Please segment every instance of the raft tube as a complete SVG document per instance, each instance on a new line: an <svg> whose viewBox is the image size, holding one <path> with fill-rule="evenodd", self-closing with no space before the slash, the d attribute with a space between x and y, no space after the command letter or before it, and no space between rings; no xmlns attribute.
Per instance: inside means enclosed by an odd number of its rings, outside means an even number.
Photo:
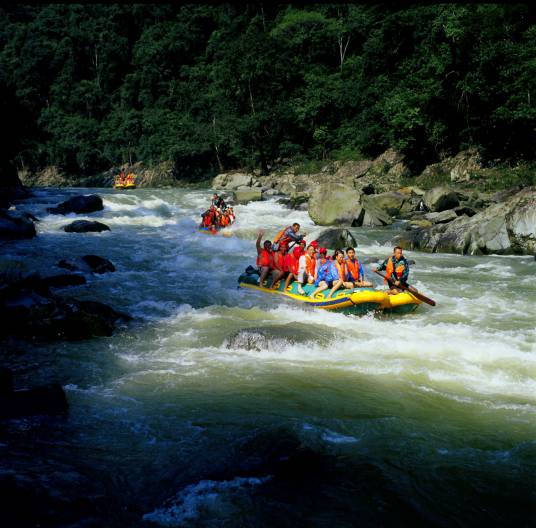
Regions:
<svg viewBox="0 0 536 528"><path fill-rule="evenodd" d="M283 281L277 281L275 289L266 288L266 280L263 286L259 286L259 275L257 270L251 269L241 275L238 280L239 286L268 293L281 295L315 308L339 312L354 315L361 315L371 312L381 312L395 314L405 314L413 312L422 302L409 293L405 292L394 295L390 295L386 292L367 287L338 290L330 299L326 299L329 289L317 294L313 300L307 296L317 288L313 285L304 285L305 296L298 293L298 284L293 281L286 290Z"/></svg>
<svg viewBox="0 0 536 528"><path fill-rule="evenodd" d="M217 229L204 227L200 227L199 226L198 231L202 233L212 235L216 235L220 234L227 237L233 236L233 233L230 231L224 229L226 228Z"/></svg>

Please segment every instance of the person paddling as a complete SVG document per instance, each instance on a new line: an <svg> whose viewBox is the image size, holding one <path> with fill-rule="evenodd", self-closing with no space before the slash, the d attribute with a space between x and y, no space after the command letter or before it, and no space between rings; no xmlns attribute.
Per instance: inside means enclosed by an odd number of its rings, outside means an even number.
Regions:
<svg viewBox="0 0 536 528"><path fill-rule="evenodd" d="M306 235L305 233L299 233L300 227L300 223L293 223L292 225L285 228L278 233L274 239L274 248L276 249L281 245L286 245L288 246L292 243L296 244L297 243L299 244Z"/></svg>
<svg viewBox="0 0 536 528"><path fill-rule="evenodd" d="M385 270L385 282L390 285L389 293L394 294L399 293L404 290L396 288L401 285L407 287L407 283L410 269L409 264L405 257L403 255L403 250L399 245L393 248L393 255L388 258L377 268L373 269L374 272L383 271Z"/></svg>

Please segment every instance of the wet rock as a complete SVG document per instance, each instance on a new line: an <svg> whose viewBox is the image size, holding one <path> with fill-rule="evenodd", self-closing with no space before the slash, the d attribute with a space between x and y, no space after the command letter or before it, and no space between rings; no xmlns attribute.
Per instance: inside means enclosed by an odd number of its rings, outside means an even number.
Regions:
<svg viewBox="0 0 536 528"><path fill-rule="evenodd" d="M452 160L450 163L450 178L453 183L459 183L466 182L472 179L473 176L482 170L481 160L478 152L474 149L469 149L458 153Z"/></svg>
<svg viewBox="0 0 536 528"><path fill-rule="evenodd" d="M103 210L103 202L101 196L95 195L81 195L72 197L61 203L56 207L47 209L48 212L54 214L67 214L72 213L81 214L85 214L97 211Z"/></svg>
<svg viewBox="0 0 536 528"><path fill-rule="evenodd" d="M107 225L97 221L77 220L63 227L63 231L67 232L80 233L95 232L110 231L111 229Z"/></svg>
<svg viewBox="0 0 536 528"><path fill-rule="evenodd" d="M117 322L131 320L128 315L117 312L105 304L91 301L81 301L74 299L65 299L51 294L46 283L40 278L26 279L19 283L3 288L0 292L0 319L4 322L0 327L0 335L5 336L11 335L33 340L48 340L59 339L76 340L89 338L93 336L111 336Z"/></svg>
<svg viewBox="0 0 536 528"><path fill-rule="evenodd" d="M260 188L242 188L244 189L235 190L233 194L234 194L234 199L235 203L241 204L245 204L254 201L258 201L262 200L262 192Z"/></svg>
<svg viewBox="0 0 536 528"><path fill-rule="evenodd" d="M514 253L525 254L536 254L536 188L525 188L505 202L494 204L471 217L465 216L458 217L447 224L440 224L428 229L417 229L413 231L407 231L395 237L394 242L411 249L418 249L435 252L440 251L468 254L510 254Z"/></svg>
<svg viewBox="0 0 536 528"><path fill-rule="evenodd" d="M76 286L85 284L86 280L84 276L79 274L61 274L45 277L43 277L43 283L48 287L61 288L71 286Z"/></svg>
<svg viewBox="0 0 536 528"><path fill-rule="evenodd" d="M29 215L16 211L8 211L0 209L0 240L30 239L36 236L36 232L34 224Z"/></svg>
<svg viewBox="0 0 536 528"><path fill-rule="evenodd" d="M447 223L458 218L459 215L453 210L446 210L441 212L433 212L425 214L423 218L427 220L433 224L440 224Z"/></svg>
<svg viewBox="0 0 536 528"><path fill-rule="evenodd" d="M68 404L64 390L59 384L51 384L35 388L20 390L13 390L13 386L12 373L7 369L3 369L2 376L2 388L0 392L0 419L9 419L35 415L55 415L67 413L68 408Z"/></svg>
<svg viewBox="0 0 536 528"><path fill-rule="evenodd" d="M429 210L433 212L439 212L459 206L459 200L456 193L450 188L442 186L437 186L425 192L423 199L424 203Z"/></svg>
<svg viewBox="0 0 536 528"><path fill-rule="evenodd" d="M318 225L351 225L358 218L362 208L359 203L361 194L355 189L343 184L320 184L313 188L309 202L309 215L314 222Z"/></svg>
<svg viewBox="0 0 536 528"><path fill-rule="evenodd" d="M423 228L432 227L433 223L431 221L424 219L411 219L408 225L408 229Z"/></svg>
<svg viewBox="0 0 536 528"><path fill-rule="evenodd" d="M331 249L339 249L349 247L349 246L356 247L357 243L352 234L346 229L329 229L322 232L316 239L320 247L323 247Z"/></svg>
<svg viewBox="0 0 536 528"><path fill-rule="evenodd" d="M86 255L81 257L81 259L91 270L94 273L100 274L108 272L115 272L116 268L111 261L102 257L95 255Z"/></svg>
<svg viewBox="0 0 536 528"><path fill-rule="evenodd" d="M243 349L255 351L272 350L279 350L283 347L290 345L312 341L323 343L327 343L333 336L333 331L320 328L313 330L308 326L304 324L288 324L246 328L233 333L225 339L224 346L229 349Z"/></svg>

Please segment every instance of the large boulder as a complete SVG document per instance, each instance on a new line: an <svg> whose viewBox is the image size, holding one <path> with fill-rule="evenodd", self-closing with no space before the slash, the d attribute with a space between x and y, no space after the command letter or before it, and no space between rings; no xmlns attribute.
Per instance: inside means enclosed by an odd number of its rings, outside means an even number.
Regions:
<svg viewBox="0 0 536 528"><path fill-rule="evenodd" d="M81 220L77 220L63 227L64 232L77 233L95 232L110 231L110 227L100 222L94 221Z"/></svg>
<svg viewBox="0 0 536 528"><path fill-rule="evenodd" d="M522 190L513 200L518 200L516 204L506 215L506 228L512 246L512 250L517 253L532 254L536 255L536 192L535 188Z"/></svg>
<svg viewBox="0 0 536 528"><path fill-rule="evenodd" d="M423 218L433 224L438 224L447 223L456 219L460 216L453 210L449 209L441 212L433 212L423 215Z"/></svg>
<svg viewBox="0 0 536 528"><path fill-rule="evenodd" d="M423 199L424 203L429 210L433 212L440 212L449 209L453 209L459 205L459 200L457 195L453 190L443 186L437 186L425 192Z"/></svg>
<svg viewBox="0 0 536 528"><path fill-rule="evenodd" d="M95 273L100 274L108 272L114 272L116 268L111 261L102 257L95 255L86 255L79 258L68 260L63 259L58 262L58 267L72 271L87 273Z"/></svg>
<svg viewBox="0 0 536 528"><path fill-rule="evenodd" d="M23 213L15 211L0 210L0 240L28 239L36 236L36 232L34 224L30 217Z"/></svg>
<svg viewBox="0 0 536 528"><path fill-rule="evenodd" d="M64 390L59 384L52 384L29 389L17 390L13 390L13 379L11 370L6 368L0 368L0 419L10 419L33 415L55 415L67 413L68 408L68 404Z"/></svg>
<svg viewBox="0 0 536 528"><path fill-rule="evenodd" d="M471 217L463 215L446 224L440 224L428 229L418 229L402 233L395 237L395 241L404 247L436 252L441 251L468 254L510 254L514 253L525 254L536 254L536 188L532 187L523 190L505 202L494 204Z"/></svg>
<svg viewBox="0 0 536 528"><path fill-rule="evenodd" d="M103 202L100 196L94 194L92 195L81 195L72 197L53 208L48 208L47 211L52 214L67 214L72 213L81 214L85 214L98 211L103 210Z"/></svg>
<svg viewBox="0 0 536 528"><path fill-rule="evenodd" d="M358 244L352 234L347 229L333 228L332 229L324 230L316 239L320 247L323 247L331 249L336 249L345 248L350 246L354 247Z"/></svg>
<svg viewBox="0 0 536 528"><path fill-rule="evenodd" d="M262 200L262 193L261 188L241 188L233 192L233 196L234 202L240 204L244 204L248 203L252 201L258 201Z"/></svg>
<svg viewBox="0 0 536 528"><path fill-rule="evenodd" d="M391 216L387 212L380 208L374 203L373 199L375 195L363 195L361 198L361 206L359 213L354 222L353 226L374 227L389 225L393 223Z"/></svg>
<svg viewBox="0 0 536 528"><path fill-rule="evenodd" d="M223 173L218 175L213 179L212 186L215 189L225 189L232 190L237 189L244 186L251 187L254 182L253 179L253 175L251 174L239 172L234 172L230 173Z"/></svg>
<svg viewBox="0 0 536 528"><path fill-rule="evenodd" d="M312 191L309 201L309 215L314 222L319 225L352 225L359 215L362 209L359 203L361 195L357 190L347 185L337 183L333 184L326 183L315 186Z"/></svg>
<svg viewBox="0 0 536 528"><path fill-rule="evenodd" d="M461 183L471 180L472 176L482 170L481 160L478 152L474 149L469 149L458 153L451 161L450 174L450 178L453 183Z"/></svg>
<svg viewBox="0 0 536 528"><path fill-rule="evenodd" d="M117 312L107 305L97 302L72 299L64 299L45 292L37 292L27 289L21 289L17 291L11 290L3 294L0 300L0 316L3 322L0 332L0 336L15 336L31 340L53 340L58 339L75 340L86 339L96 336L111 336L117 322L121 320L126 321L130 319L127 315Z"/></svg>
<svg viewBox="0 0 536 528"><path fill-rule="evenodd" d="M371 203L378 208L385 211L389 216L398 216L405 202L410 200L409 199L408 195L402 193L397 191L393 191L368 196L367 201Z"/></svg>

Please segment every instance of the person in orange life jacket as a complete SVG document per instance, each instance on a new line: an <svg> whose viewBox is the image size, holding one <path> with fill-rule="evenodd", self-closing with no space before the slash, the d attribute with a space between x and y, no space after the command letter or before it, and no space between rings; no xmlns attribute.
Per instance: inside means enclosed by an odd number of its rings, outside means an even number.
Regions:
<svg viewBox="0 0 536 528"><path fill-rule="evenodd" d="M335 291L342 286L346 288L352 288L353 284L346 281L347 271L345 262L344 253L341 249L334 252L334 260L330 261L325 264L325 272L323 272L322 277L317 279L318 283L318 287L310 296L312 299L317 294L329 288L332 288L326 298L326 299L330 299Z"/></svg>
<svg viewBox="0 0 536 528"><path fill-rule="evenodd" d="M273 265L273 259L272 246L271 241L265 240L262 247L260 243L261 239L264 234L264 230L260 230L256 241L257 257L257 265L259 269L260 274L259 281L259 286L263 286L264 281Z"/></svg>
<svg viewBox="0 0 536 528"><path fill-rule="evenodd" d="M276 289L276 284L287 274L288 270L286 264L286 255L288 247L285 245L280 245L277 251L273 252L272 263L272 270L273 272L271 289Z"/></svg>
<svg viewBox="0 0 536 528"><path fill-rule="evenodd" d="M307 248L306 253L301 255L299 259L299 265L297 278L298 286L298 293L305 295L302 285L307 282L309 284L313 284L316 276L316 268L315 247L311 243Z"/></svg>
<svg viewBox="0 0 536 528"><path fill-rule="evenodd" d="M365 280L364 270L363 267L355 255L355 249L349 246L346 251L347 256L346 260L347 274L347 281L353 284L353 287L368 287L373 284Z"/></svg>
<svg viewBox="0 0 536 528"><path fill-rule="evenodd" d="M300 267L305 254L304 255L301 245L294 248L287 261L288 273L287 279L285 282L285 290L289 287L291 281L295 280L298 281L298 293L301 295L305 295L302 286L303 282L303 277L300 277ZM314 256L314 248L312 248L313 254Z"/></svg>
<svg viewBox="0 0 536 528"><path fill-rule="evenodd" d="M202 219L201 226L199 227L210 228L215 222L215 210L214 206L210 206L210 208L202 214Z"/></svg>
<svg viewBox="0 0 536 528"><path fill-rule="evenodd" d="M409 264L405 257L403 256L401 247L397 246L393 248L393 255L387 259L377 268L373 271L385 271L385 275L387 278L386 283L390 284L390 288L389 293L392 294L400 293L402 290L396 287L402 285L407 286L407 281L409 274Z"/></svg>
<svg viewBox="0 0 536 528"><path fill-rule="evenodd" d="M295 223L285 228L278 233L274 239L274 244L277 248L279 244L289 245L291 242L298 243L305 237L305 233L298 234L300 229L300 224Z"/></svg>

